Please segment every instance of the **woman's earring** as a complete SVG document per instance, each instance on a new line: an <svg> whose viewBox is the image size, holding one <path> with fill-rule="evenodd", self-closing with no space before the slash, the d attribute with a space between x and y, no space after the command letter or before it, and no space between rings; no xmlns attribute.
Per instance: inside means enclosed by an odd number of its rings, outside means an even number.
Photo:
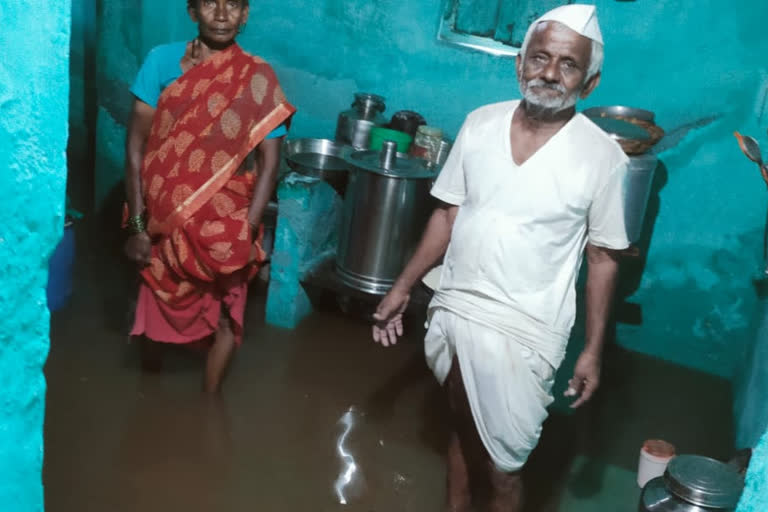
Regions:
<svg viewBox="0 0 768 512"><path fill-rule="evenodd" d="M246 23L243 23L242 25L241 23L238 33L242 33L245 29L246 27Z"/></svg>

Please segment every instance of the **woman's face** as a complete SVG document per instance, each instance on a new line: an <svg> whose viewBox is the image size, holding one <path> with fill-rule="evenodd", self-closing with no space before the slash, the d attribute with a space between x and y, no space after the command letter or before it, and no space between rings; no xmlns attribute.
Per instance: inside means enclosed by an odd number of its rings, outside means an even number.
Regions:
<svg viewBox="0 0 768 512"><path fill-rule="evenodd" d="M222 46L231 43L238 33L240 28L248 20L249 8L244 0L198 0L197 8L190 8L189 13L194 22L198 23L200 36L203 41L213 46Z"/></svg>

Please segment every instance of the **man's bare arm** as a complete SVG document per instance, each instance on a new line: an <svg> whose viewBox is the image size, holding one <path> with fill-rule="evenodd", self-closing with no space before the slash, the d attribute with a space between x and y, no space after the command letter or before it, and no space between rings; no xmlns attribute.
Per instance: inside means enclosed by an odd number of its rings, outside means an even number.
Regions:
<svg viewBox="0 0 768 512"><path fill-rule="evenodd" d="M408 293L411 289L440 259L446 252L450 240L453 224L458 210L458 206L441 203L433 212L417 249L401 274L392 287Z"/></svg>
<svg viewBox="0 0 768 512"><path fill-rule="evenodd" d="M581 395L572 406L576 408L588 401L599 386L602 352L609 323L619 269L619 252L612 250L588 244L586 249L588 266L588 272L586 290L586 330L585 347L577 362L570 384L572 390Z"/></svg>
<svg viewBox="0 0 768 512"><path fill-rule="evenodd" d="M458 206L442 203L434 211L428 223L419 245L412 257L390 291L380 303L374 315L377 324L373 328L373 340L386 346L397 343L397 337L403 335L402 322L402 314L407 306L410 296L410 291L417 281L423 277L440 259L445 253L449 244L454 221L458 211Z"/></svg>
<svg viewBox="0 0 768 512"><path fill-rule="evenodd" d="M588 272L586 288L586 341L584 351L598 356L602 353L606 332L610 318L613 301L618 275L619 263L618 264L619 253L616 251L588 244L586 250L588 266Z"/></svg>

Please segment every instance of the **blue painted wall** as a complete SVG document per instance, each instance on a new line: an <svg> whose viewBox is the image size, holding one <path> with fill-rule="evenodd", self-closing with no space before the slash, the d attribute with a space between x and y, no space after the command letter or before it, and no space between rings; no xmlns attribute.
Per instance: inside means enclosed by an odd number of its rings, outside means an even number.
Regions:
<svg viewBox="0 0 768 512"><path fill-rule="evenodd" d="M643 326L619 326L619 341L626 347L728 378L749 369L748 355L758 324L758 303L750 281L760 264L766 193L754 166L741 155L731 134L735 130L765 137L768 38L762 37L764 20L768 18L768 2L751 0L736 5L727 0L631 2L601 0L597 3L607 47L603 83L584 105L627 104L656 111L658 123L674 136L663 143L657 208L644 271L631 299L643 306ZM391 0L261 0L253 2L251 19L240 44L273 63L290 99L300 108L293 126L293 136L333 136L337 113L349 107L354 92L363 90L387 96L390 113L402 109L418 110L430 121L454 135L467 112L483 104L518 97L513 61L446 46L436 40L441 0L406 2ZM121 179L125 111L130 98L126 89L145 53L156 44L194 36L181 0L161 4L120 0L101 0L110 17L102 21L100 88L98 199L102 202ZM742 384L737 391L746 407L757 406L768 390Z"/></svg>
<svg viewBox="0 0 768 512"><path fill-rule="evenodd" d="M0 37L3 57L0 61L0 217L5 220L0 224L0 307L3 314L3 324L0 330L0 384L3 394L0 407L0 508L12 512L30 512L43 510L42 468L45 383L42 368L47 356L49 343L49 320L45 300L48 258L62 233L65 179L65 151L67 139L68 59L70 31L70 1L30 2L22 0L3 0L0 4L0 17L4 22Z"/></svg>
<svg viewBox="0 0 768 512"><path fill-rule="evenodd" d="M766 432L753 454L746 481L745 489L736 512L763 512L768 509L768 485L766 485L766 479L768 475L768 432Z"/></svg>
<svg viewBox="0 0 768 512"><path fill-rule="evenodd" d="M69 112L70 128L70 143L74 151L83 153L86 149L89 127L88 111L96 102L95 89L88 79L90 72L87 68L92 65L91 54L95 51L96 33L96 0L72 0L72 11L70 58L70 108Z"/></svg>

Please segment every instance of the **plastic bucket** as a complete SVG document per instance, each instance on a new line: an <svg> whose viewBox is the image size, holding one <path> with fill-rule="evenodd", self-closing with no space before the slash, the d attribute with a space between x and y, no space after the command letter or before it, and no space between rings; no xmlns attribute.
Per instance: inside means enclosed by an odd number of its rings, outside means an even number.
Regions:
<svg viewBox="0 0 768 512"><path fill-rule="evenodd" d="M385 141L393 141L397 143L397 152L402 153L407 153L413 140L413 139L409 134L391 129L379 127L371 128L370 149L380 151Z"/></svg>
<svg viewBox="0 0 768 512"><path fill-rule="evenodd" d="M75 255L75 238L73 224L70 222L65 225L63 236L51 257L49 264L49 277L46 291L47 295L48 308L52 312L59 310L66 305L72 293L72 271Z"/></svg>
<svg viewBox="0 0 768 512"><path fill-rule="evenodd" d="M651 480L658 477L663 476L668 464L675 456L675 447L671 444L662 440L649 440L644 443L640 452L637 482L641 489Z"/></svg>

